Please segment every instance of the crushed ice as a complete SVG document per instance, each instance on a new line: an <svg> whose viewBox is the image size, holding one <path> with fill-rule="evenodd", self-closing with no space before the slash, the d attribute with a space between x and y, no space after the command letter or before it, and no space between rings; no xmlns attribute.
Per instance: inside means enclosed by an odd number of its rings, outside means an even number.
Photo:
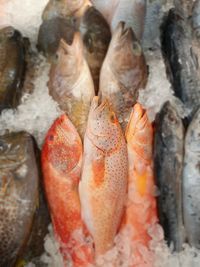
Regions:
<svg viewBox="0 0 200 267"><path fill-rule="evenodd" d="M30 94L24 94L21 105L15 110L4 110L0 117L1 134L7 130L14 131L26 130L35 137L39 146L41 146L45 135L48 129L54 120L61 112L57 105L49 95L47 86L49 66L44 59L41 59L36 77L34 81L34 91ZM145 54L149 68L149 79L146 90L140 90L139 100L147 109L152 121L156 114L166 100L174 100L170 84L167 79L160 49L159 37L159 26L164 12L171 7L173 0L158 0L152 1L148 0L148 13L145 32L145 41L143 45L146 50ZM23 3L18 0L0 0L0 26L11 25L21 31L23 35L29 37L34 45L36 43L39 26L41 22L41 17L42 11L48 0L24 0ZM183 251L179 253L172 253L172 247L170 248L166 245L162 238L162 228L158 225L154 225L154 228L149 229L149 234L153 237L150 246L150 250L146 251L141 246L141 249L146 257L151 258L153 254L155 258L154 267L187 267L191 266L196 267L200 265L200 255L199 251L185 244ZM118 265L115 266L127 267L130 262L135 261L132 257L129 235L131 234L131 229L127 226L123 233L118 234L115 240L115 244L112 250L108 251L104 257L98 260L97 266L112 266L113 259ZM59 246L54 237L52 227L50 224L49 232L44 241L45 252L41 257L41 262L45 264L49 267L63 267L63 261L59 251ZM34 267L34 264L30 263L26 267ZM159 193L155 188L155 194Z"/></svg>

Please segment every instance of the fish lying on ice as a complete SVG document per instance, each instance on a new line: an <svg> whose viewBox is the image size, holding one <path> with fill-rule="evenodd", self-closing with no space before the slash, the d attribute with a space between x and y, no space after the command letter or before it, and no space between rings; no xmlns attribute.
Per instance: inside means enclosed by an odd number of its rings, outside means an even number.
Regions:
<svg viewBox="0 0 200 267"><path fill-rule="evenodd" d="M80 30L84 45L84 53L90 69L94 83L96 94L99 87L99 75L102 64L106 54L111 37L111 34L109 26L100 12L92 6L92 4L87 0L69 1L63 0L59 1L52 0L48 4L43 13L43 22L40 28L38 38L38 46L52 62L54 55L58 48L60 40L64 39L67 44L71 45L75 32Z"/></svg>
<svg viewBox="0 0 200 267"><path fill-rule="evenodd" d="M162 44L162 48L163 52L167 65L167 70L170 76L170 79L172 83L175 94L184 103L185 107L190 111L188 117L189 122L200 105L200 67L198 60L198 56L193 48L192 43L192 35L190 25L187 20L182 18L174 9L171 9L163 25Z"/></svg>
<svg viewBox="0 0 200 267"><path fill-rule="evenodd" d="M185 150L184 164L183 175L183 206L184 224L186 232L186 237L190 245L191 245L199 249L200 247L200 193L199 195L200 189L200 111L199 108L189 125L186 133L184 150Z"/></svg>
<svg viewBox="0 0 200 267"><path fill-rule="evenodd" d="M95 253L97 257L103 254L112 247L117 230L121 221L125 203L127 190L128 161L127 156L127 150L124 136L119 123L113 110L110 103L106 100L99 104L98 101L98 97L94 97L91 107L88 120L87 128L84 140L84 155L81 180L79 186L79 191L81 203L81 210L83 219L87 226L89 231L93 237L95 246Z"/></svg>
<svg viewBox="0 0 200 267"><path fill-rule="evenodd" d="M104 99L108 99L110 100L122 126L125 127L127 123L133 106L136 102L138 95L138 90L145 87L147 80L147 68L144 56L140 44L137 40L131 28L126 28L124 23L120 22L114 33L105 59L101 70L100 77L100 82L99 95Z"/></svg>
<svg viewBox="0 0 200 267"><path fill-rule="evenodd" d="M81 38L80 33L77 32L74 36L73 44L69 45L63 40L61 40L57 53L57 57L56 61L52 65L50 71L50 79L48 83L49 92L55 101L57 101L61 109L66 112L72 122L78 131L81 137L83 138L85 132L87 121L89 111L91 102L94 95L94 87L90 71L87 63L84 57L83 44Z"/></svg>
<svg viewBox="0 0 200 267"><path fill-rule="evenodd" d="M16 30L13 27L9 26L4 28L0 29L0 84L0 110L7 108L15 108L19 103L22 92L22 88L25 71L25 49L24 40L20 32Z"/></svg>
<svg viewBox="0 0 200 267"><path fill-rule="evenodd" d="M184 129L182 121L175 107L170 102L166 102L159 113L156 118L155 125L154 157L154 169L156 181L159 190L158 203L159 220L164 230L165 238L170 246L172 243L175 251L180 251L185 240L185 236L183 224L182 203L183 200L182 195L182 187L183 185L182 178L184 151Z"/></svg>
<svg viewBox="0 0 200 267"><path fill-rule="evenodd" d="M81 140L75 128L67 116L64 114L59 117L53 124L47 133L42 150L42 167L44 179L44 183L45 191L49 206L55 234L60 245L60 249L64 259L66 262L70 261L74 267L82 266L86 266L92 261L93 251L89 241L89 236L81 218L81 209L78 191L78 186L81 174L82 158L82 145Z"/></svg>
<svg viewBox="0 0 200 267"><path fill-rule="evenodd" d="M153 141L153 128L147 116L146 112L139 103L134 105L126 131L126 136L128 152L129 169L128 184L128 199L122 226L121 231L125 227L130 226L132 231L130 235L131 241L131 252L133 256L133 263L129 266L153 266L149 254L143 253L141 252L145 250L149 251L149 243L152 238L149 234L149 228L158 222L156 202L156 199L154 195L155 188L155 184L153 170L153 155L152 151Z"/></svg>
<svg viewBox="0 0 200 267"><path fill-rule="evenodd" d="M34 215L38 201L38 187L39 183L38 174L34 152L33 143L30 135L24 132L17 133L10 133L0 137L0 213L0 267L11 267L15 265L17 259L23 251L29 238L31 231Z"/></svg>
<svg viewBox="0 0 200 267"><path fill-rule="evenodd" d="M91 72L94 83L96 95L98 93L99 87L99 80L100 70L102 66L104 59L106 55L111 38L111 34L110 29L108 25L103 17L100 12L93 7L89 7L85 12L83 16L81 17L79 29L81 33L84 45L84 53Z"/></svg>

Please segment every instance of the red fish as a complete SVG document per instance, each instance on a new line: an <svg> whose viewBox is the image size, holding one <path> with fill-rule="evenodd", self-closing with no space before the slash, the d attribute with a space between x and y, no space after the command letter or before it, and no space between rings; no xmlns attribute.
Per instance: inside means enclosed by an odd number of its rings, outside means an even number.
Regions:
<svg viewBox="0 0 200 267"><path fill-rule="evenodd" d="M126 136L128 151L129 168L128 189L128 196L126 212L124 218L122 229L126 226L132 227L131 247L134 261L132 267L138 266L145 267L153 267L153 255L148 251L149 243L152 238L149 234L149 229L155 225L158 221L156 205L156 199L153 194L155 189L153 170L152 152L153 134L153 129L145 111L143 109L141 105L137 103L133 108L126 131Z"/></svg>
<svg viewBox="0 0 200 267"><path fill-rule="evenodd" d="M62 115L54 122L47 134L42 150L42 167L44 178L44 182L45 190L49 206L54 229L56 237L59 242L64 261L72 261L72 267L85 266L92 262L93 255L92 243L85 227L81 218L81 213L80 202L78 192L78 186L80 178L82 159L82 145L81 140L75 128L66 115Z"/></svg>

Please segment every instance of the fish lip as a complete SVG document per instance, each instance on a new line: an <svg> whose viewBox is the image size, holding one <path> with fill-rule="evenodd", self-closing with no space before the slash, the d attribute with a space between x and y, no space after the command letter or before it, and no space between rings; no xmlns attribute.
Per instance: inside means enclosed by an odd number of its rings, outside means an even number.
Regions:
<svg viewBox="0 0 200 267"><path fill-rule="evenodd" d="M131 27L126 27L126 25L124 21L120 21L115 31L116 40L117 39L121 40L119 41L124 41L125 39L129 39L129 35L131 37L134 35L132 34L133 32Z"/></svg>

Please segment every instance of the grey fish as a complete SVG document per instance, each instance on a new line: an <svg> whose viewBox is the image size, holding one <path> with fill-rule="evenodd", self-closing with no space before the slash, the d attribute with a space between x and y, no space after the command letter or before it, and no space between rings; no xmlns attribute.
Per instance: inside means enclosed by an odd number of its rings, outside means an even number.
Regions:
<svg viewBox="0 0 200 267"><path fill-rule="evenodd" d="M192 15L192 25L194 33L197 38L200 38L200 0L196 0L193 6Z"/></svg>
<svg viewBox="0 0 200 267"><path fill-rule="evenodd" d="M170 76L171 83L172 83L175 94L184 104L184 105L190 112L187 119L191 120L195 112L198 108L200 104L200 69L198 60L198 56L192 46L192 34L190 25L187 20L184 19L176 13L174 9L171 9L163 25L162 30L162 46L163 54L165 58L168 72Z"/></svg>
<svg viewBox="0 0 200 267"><path fill-rule="evenodd" d="M33 143L31 136L24 132L17 133L10 133L0 137L0 223L0 267L12 267L22 252L30 235L35 211L38 200L38 171L35 158Z"/></svg>
<svg viewBox="0 0 200 267"><path fill-rule="evenodd" d="M183 207L184 223L186 232L186 236L189 243L196 248L200 249L200 193L200 108L196 113L188 128L186 133L185 144L185 153L183 175Z"/></svg>
<svg viewBox="0 0 200 267"><path fill-rule="evenodd" d="M91 72L94 83L96 95L98 93L99 85L99 80L100 70L102 66L104 59L106 55L111 38L111 34L109 26L101 13L93 7L89 7L86 11L82 17L80 23L79 29L82 35L84 46L84 51L87 62Z"/></svg>
<svg viewBox="0 0 200 267"><path fill-rule="evenodd" d="M159 113L156 118L155 125L154 157L154 170L156 182L160 192L158 199L158 210L160 222L164 230L165 238L169 245L173 243L175 251L180 251L185 238L182 213L182 175L184 147L184 129L181 118L179 116L175 108L168 102L166 102Z"/></svg>
<svg viewBox="0 0 200 267"><path fill-rule="evenodd" d="M19 31L15 30L13 27L9 26L0 30L0 111L4 108L14 108L18 105L22 92L22 88L25 71L25 47L24 40L22 36Z"/></svg>

